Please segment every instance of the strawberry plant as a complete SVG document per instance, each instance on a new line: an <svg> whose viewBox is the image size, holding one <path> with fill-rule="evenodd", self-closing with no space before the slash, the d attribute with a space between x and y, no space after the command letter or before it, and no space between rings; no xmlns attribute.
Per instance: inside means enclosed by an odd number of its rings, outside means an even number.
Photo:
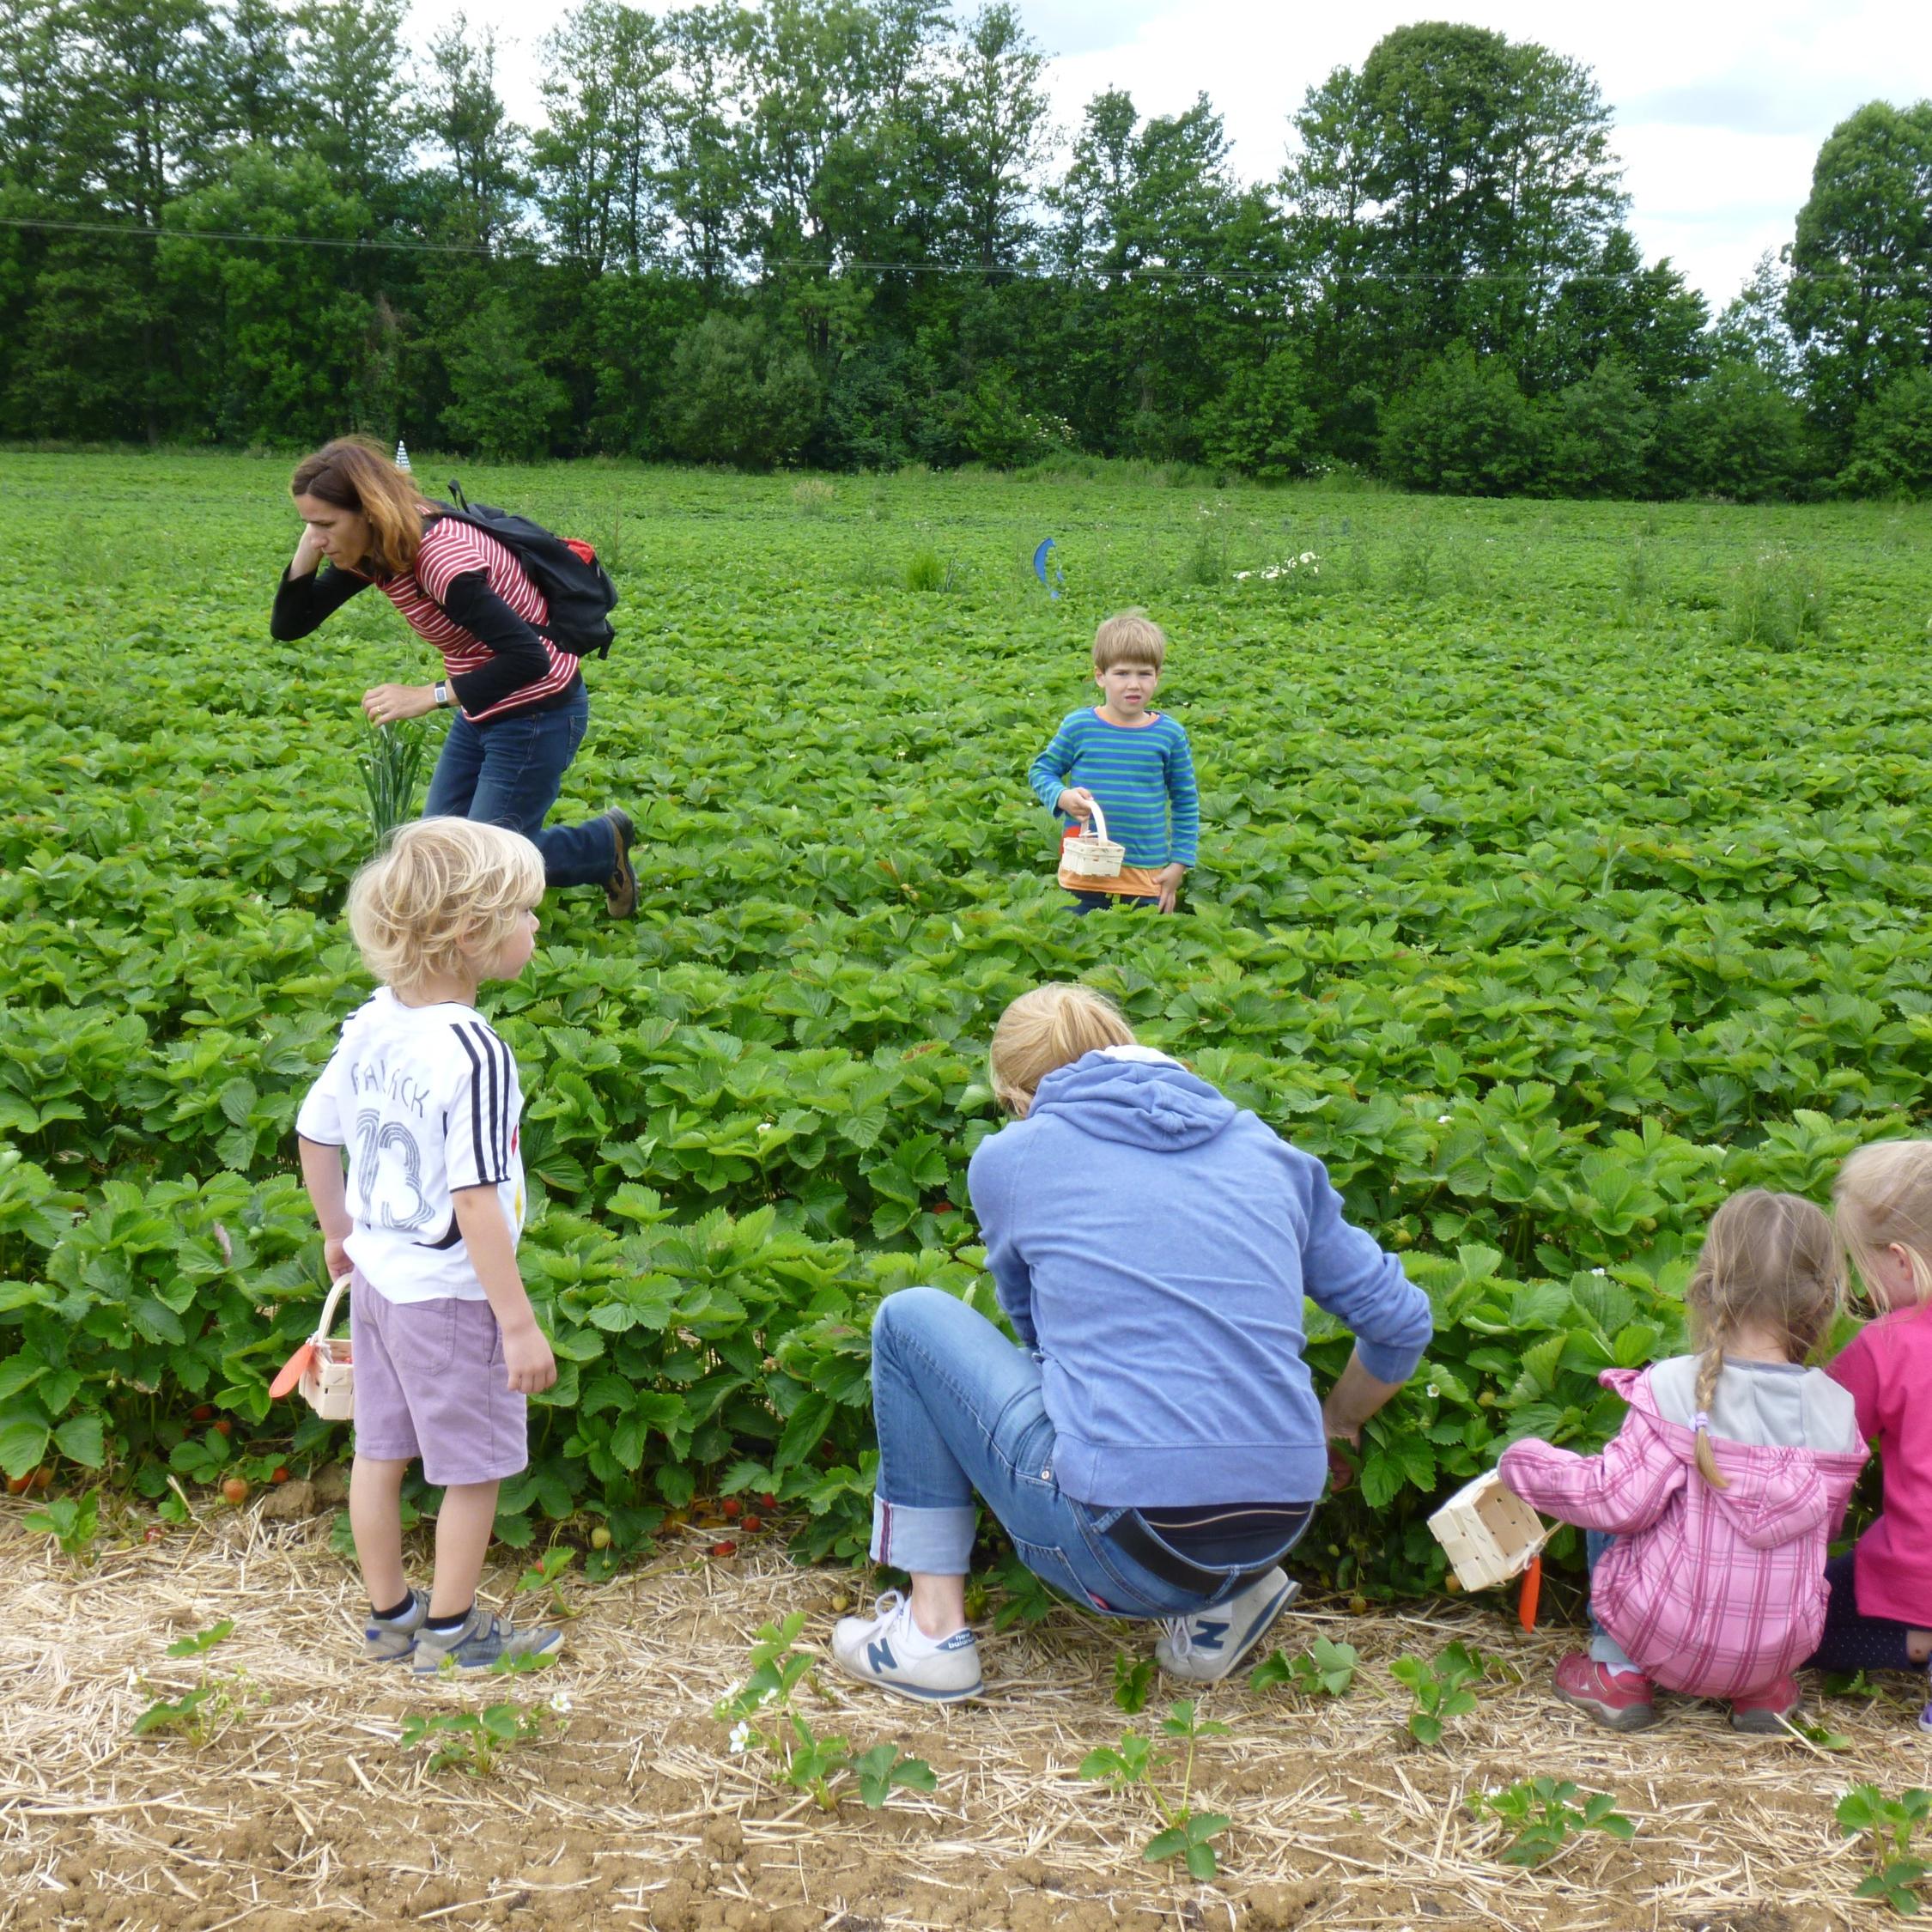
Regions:
<svg viewBox="0 0 1932 1932"><path fill-rule="evenodd" d="M713 1714L729 1727L728 1749L733 1756L754 1752L769 1758L781 1781L810 1797L823 1811L837 1809L842 1782L848 1777L867 1809L879 1810L895 1788L931 1792L936 1786L936 1776L926 1761L904 1754L890 1741L855 1753L845 1737L818 1734L794 1704L800 1686L812 1680L814 1655L799 1643L806 1618L799 1611L760 1628L750 1653L750 1671L745 1681L717 1703Z"/></svg>
<svg viewBox="0 0 1932 1932"><path fill-rule="evenodd" d="M89 1491L83 1498L56 1497L23 1518L27 1530L53 1536L64 1557L78 1563L92 1562L94 1545L99 1530L99 1491Z"/></svg>
<svg viewBox="0 0 1932 1932"><path fill-rule="evenodd" d="M435 1745L426 1762L430 1774L451 1768L475 1777L490 1776L502 1751L538 1738L550 1715L547 1707L501 1700L474 1711L406 1714L398 1741L405 1749L427 1741Z"/></svg>
<svg viewBox="0 0 1932 1932"><path fill-rule="evenodd" d="M1932 1865L1911 1856L1913 1838L1932 1812L1932 1794L1921 1788L1907 1789L1897 1799L1887 1798L1876 1785L1866 1783L1851 1788L1842 1795L1835 1809L1835 1818L1844 1836L1869 1838L1871 1868L1856 1889L1856 1897L1881 1899L1899 1915L1916 1915L1923 1901L1920 1888L1932 1871Z"/></svg>
<svg viewBox="0 0 1932 1932"><path fill-rule="evenodd" d="M562 523L639 532L619 566L633 628L590 676L595 715L560 813L624 799L648 858L639 919L612 929L594 891L551 895L531 969L484 1000L523 1069L531 1209L521 1260L561 1376L530 1411L531 1467L502 1490L502 1534L533 1553L579 1515L609 1532L587 1574L633 1559L697 1495L732 1496L812 1558L863 1552L872 1480L868 1326L884 1294L924 1282L993 1306L964 1182L973 1149L999 1121L984 1079L985 1041L1005 1001L1046 977L1091 977L1138 1026L1327 1164L1353 1217L1400 1255L1437 1315L1428 1362L1364 1436L1356 1485L1329 1506L1305 1559L1347 1594L1431 1590L1444 1576L1426 1511L1523 1432L1592 1447L1621 1413L1595 1376L1681 1346L1681 1286L1711 1206L1746 1184L1822 1194L1851 1146L1915 1127L1932 1073L1932 980L1917 914L1932 893L1932 831L1911 796L1923 586L1910 570L1911 507L1552 506L1532 524L1507 505L1296 493L1291 551L1279 495L1218 495L1206 568L1193 505L1130 481L891 477L877 487L957 564L939 634L933 598L874 580L860 522L805 517L745 479L557 466L503 478L504 493ZM428 670L389 610L361 598L331 620L326 653L263 641L273 572L240 568L287 514L249 460L12 453L0 512L0 1473L76 1493L106 1479L173 1513L342 1453L345 1433L265 1388L313 1324L325 1285L290 1143L295 1106L368 984L342 924L343 892L368 846L361 690ZM1066 917L1024 767L1086 683L1084 640L1102 610L1150 601L1175 640L1161 701L1188 726L1203 774L1205 838L1183 917L1137 929ZM1837 595L1831 644L1781 653L1776 679L1745 673L1728 608L1741 573L1771 551ZM108 598L76 596L65 560L136 493L193 501L161 568L131 561ZM1079 546L1079 608L1006 570L1016 514ZM1323 1379L1346 1361L1349 1338L1311 1309L1307 1356ZM112 677L46 678L47 636ZM997 1605L1008 1622L1049 1605L1017 1576ZM1308 551L1320 577L1235 580ZM1296 702L1284 708L1261 666L1293 664ZM1547 1560L1581 1564L1567 1531Z"/></svg>
<svg viewBox="0 0 1932 1932"><path fill-rule="evenodd" d="M1084 1759L1078 1770L1081 1777L1107 1782L1118 1789L1138 1789L1145 1794L1161 1826L1148 1841L1142 1853L1144 1862L1160 1864L1178 1859L1193 1879L1212 1880L1219 1867L1213 1840L1224 1833L1231 1821L1225 1814L1196 1811L1190 1803L1197 1746L1201 1739L1230 1735L1227 1724L1199 1716L1194 1699L1175 1700L1152 1740L1133 1732L1124 1733L1116 1746L1097 1747ZM1163 1749L1160 1739L1179 1741Z"/></svg>
<svg viewBox="0 0 1932 1932"><path fill-rule="evenodd" d="M1452 1642L1431 1661L1407 1656L1392 1661L1390 1673L1412 1692L1415 1706L1406 1721L1406 1728L1417 1742L1426 1747L1439 1743L1449 1722L1474 1711L1479 1703L1476 1692L1468 1686L1480 1679L1484 1669L1480 1655L1460 1642Z"/></svg>
<svg viewBox="0 0 1932 1932"><path fill-rule="evenodd" d="M1249 1688L1257 1692L1281 1685L1289 1685L1303 1697L1340 1697L1349 1690L1360 1664L1358 1653L1352 1645L1317 1636L1308 1649L1290 1660L1278 1649L1249 1672Z"/></svg>
<svg viewBox="0 0 1932 1932"><path fill-rule="evenodd" d="M1634 1837L1635 1825L1618 1810L1614 1793L1584 1794L1572 1782L1539 1776L1499 1790L1472 1794L1467 1802L1478 1815L1486 1811L1514 1832L1500 1855L1504 1862L1538 1867L1556 1856L1577 1834L1598 1830L1625 1842Z"/></svg>

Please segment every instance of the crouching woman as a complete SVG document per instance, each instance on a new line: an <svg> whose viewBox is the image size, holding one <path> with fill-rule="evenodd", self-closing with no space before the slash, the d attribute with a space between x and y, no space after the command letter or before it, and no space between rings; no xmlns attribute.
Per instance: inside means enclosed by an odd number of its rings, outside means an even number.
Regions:
<svg viewBox="0 0 1932 1932"><path fill-rule="evenodd" d="M1161 1622L1156 1658L1170 1674L1200 1681L1222 1678L1243 1661L1297 1589L1279 1565L1305 1529L1323 1488L1329 1437L1351 1439L1412 1373L1432 1332L1428 1302L1370 1236L1349 1224L1322 1167L1168 1056L1139 1046L1117 1010L1085 987L1049 984L1012 1003L992 1041L991 1084L1013 1121L979 1146L969 1182L998 1294L1019 1345L960 1300L927 1287L896 1292L881 1304L873 1328L873 1391L879 1450L872 1557L911 1573L910 1597L887 1592L872 1616L842 1619L834 1634L834 1656L851 1675L928 1702L956 1702L981 1690L981 1669L963 1601L979 1492L1030 1569L1072 1600L1108 1615ZM1304 1293L1352 1331L1357 1348L1324 1404L1302 1358Z"/></svg>

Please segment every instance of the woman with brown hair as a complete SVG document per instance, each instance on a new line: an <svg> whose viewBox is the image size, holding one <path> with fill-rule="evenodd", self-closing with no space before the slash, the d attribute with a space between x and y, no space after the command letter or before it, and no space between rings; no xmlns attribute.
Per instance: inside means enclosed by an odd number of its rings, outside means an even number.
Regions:
<svg viewBox="0 0 1932 1932"><path fill-rule="evenodd" d="M441 653L445 677L428 685L379 684L363 694L363 710L380 726L445 708L455 708L429 787L424 817L465 817L504 826L532 839L544 856L549 886L602 884L611 917L633 914L639 891L629 854L634 827L618 807L573 827L543 827L588 723L589 703L576 659L546 635L547 601L514 556L494 537L428 501L373 440L355 436L333 441L297 465L289 489L305 529L276 593L270 629L283 641L307 637L349 598L374 583L388 597L414 632Z"/></svg>

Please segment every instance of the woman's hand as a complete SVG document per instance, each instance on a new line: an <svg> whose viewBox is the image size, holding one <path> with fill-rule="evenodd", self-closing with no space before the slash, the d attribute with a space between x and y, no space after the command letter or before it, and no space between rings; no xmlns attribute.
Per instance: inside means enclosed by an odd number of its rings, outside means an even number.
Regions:
<svg viewBox="0 0 1932 1932"><path fill-rule="evenodd" d="M1170 914L1176 910L1179 886L1185 877L1187 867L1180 863L1170 863L1160 872L1157 901L1158 910L1163 914Z"/></svg>
<svg viewBox="0 0 1932 1932"><path fill-rule="evenodd" d="M289 568L289 574L293 579L300 579L313 574L325 555L321 534L312 526L305 524L301 538Z"/></svg>
<svg viewBox="0 0 1932 1932"><path fill-rule="evenodd" d="M435 708L434 685L413 686L386 683L366 691L361 702L371 722L379 726L425 715Z"/></svg>

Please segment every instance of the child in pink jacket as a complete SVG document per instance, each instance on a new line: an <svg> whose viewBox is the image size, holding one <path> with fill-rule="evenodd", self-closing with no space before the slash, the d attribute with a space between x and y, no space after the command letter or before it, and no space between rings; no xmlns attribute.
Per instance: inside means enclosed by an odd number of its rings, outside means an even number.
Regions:
<svg viewBox="0 0 1932 1932"><path fill-rule="evenodd" d="M1801 1197L1752 1190L1728 1200L1714 1216L1685 1299L1698 1354L1671 1358L1644 1370L1609 1370L1599 1378L1631 1405L1623 1429L1600 1455L1585 1457L1530 1438L1505 1449L1498 1470L1509 1488L1534 1507L1588 1530L1593 1644L1558 1662L1556 1693L1614 1730L1636 1730L1656 1722L1654 1687L1731 1700L1731 1723L1741 1731L1778 1733L1799 1704L1793 1671L1815 1647L1826 1614L1826 1554L1865 1455L1850 1396L1820 1371L1801 1366L1840 1304L1844 1270L1826 1215Z"/></svg>
<svg viewBox="0 0 1932 1932"><path fill-rule="evenodd" d="M1926 1668L1932 1654L1932 1141L1918 1139L1868 1144L1847 1158L1834 1188L1838 1230L1880 1315L1858 1334L1827 1371L1854 1398L1861 1437L1875 1439L1883 1473L1882 1510L1856 1546L1826 1565L1831 1606L1814 1664L1831 1671ZM1932 1731L1932 1704L1920 1716L1921 1728Z"/></svg>

